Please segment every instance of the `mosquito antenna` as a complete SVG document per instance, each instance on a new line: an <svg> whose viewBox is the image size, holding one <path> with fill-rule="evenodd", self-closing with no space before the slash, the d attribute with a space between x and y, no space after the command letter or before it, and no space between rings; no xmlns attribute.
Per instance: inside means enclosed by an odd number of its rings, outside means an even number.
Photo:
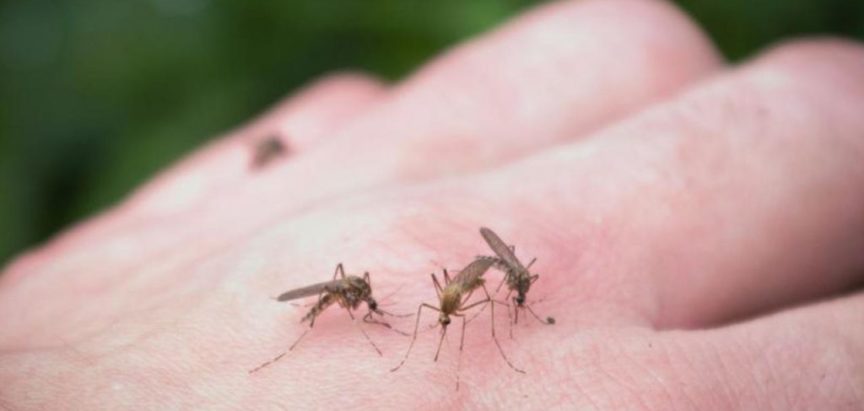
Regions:
<svg viewBox="0 0 864 411"><path fill-rule="evenodd" d="M506 272L498 286L496 288L496 293L498 292L506 281L509 276L510 276L509 271L507 274Z"/></svg>

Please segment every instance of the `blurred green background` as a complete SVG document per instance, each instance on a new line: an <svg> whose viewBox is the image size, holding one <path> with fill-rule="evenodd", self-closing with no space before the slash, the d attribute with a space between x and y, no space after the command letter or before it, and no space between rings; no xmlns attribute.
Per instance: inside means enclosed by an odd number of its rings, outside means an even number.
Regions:
<svg viewBox="0 0 864 411"><path fill-rule="evenodd" d="M0 263L29 246L45 240L60 229L115 202L154 173L213 136L248 119L304 83L328 71L347 68L367 71L389 80L398 79L445 48L492 27L538 2L523 0L262 1L192 0L15 0L0 2L0 239ZM729 59L738 60L779 39L814 33L832 33L864 40L864 0L679 0L679 4L699 21Z"/></svg>

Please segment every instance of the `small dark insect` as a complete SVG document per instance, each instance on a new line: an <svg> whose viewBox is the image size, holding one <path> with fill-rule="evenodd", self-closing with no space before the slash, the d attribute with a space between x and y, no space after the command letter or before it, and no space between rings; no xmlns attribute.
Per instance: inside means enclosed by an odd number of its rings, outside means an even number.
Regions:
<svg viewBox="0 0 864 411"><path fill-rule="evenodd" d="M515 367L506 356L495 334L494 319L494 303L504 304L492 299L485 286L482 276L492 265L494 261L490 259L479 259L472 262L451 279L446 269L442 270L445 283L443 289L434 273L431 275L434 286L439 299L439 308L424 302L418 306L415 328L411 342L403 359L391 372L398 370L406 361L416 340L420 322L420 317L423 307L439 312L438 324L442 327L441 335L434 359L436 362L448 327L451 322L451 316L462 318L462 333L460 337L459 358L457 365L457 391L459 386L459 377L458 368L461 364L461 356L464 344L465 320L465 311L481 304L490 304L492 315L492 336L503 358L512 369L523 374L524 371ZM478 288L482 289L486 296L483 300L466 305L474 291Z"/></svg>
<svg viewBox="0 0 864 411"><path fill-rule="evenodd" d="M318 300L301 320L301 323L309 321L309 326L285 352L249 371L250 374L276 362L296 347L301 340L312 328L318 315L331 305L337 303L346 310L354 322L355 318L351 311L357 309L362 302L366 302L368 311L362 320L367 323L380 325L407 336L408 334L393 328L387 323L373 318L373 313L381 316L386 315L401 317L381 310L372 295L371 282L368 271L361 277L351 275L346 276L341 262L336 268L332 281L324 282L288 291L278 296L276 300L280 302L284 302L318 294ZM366 339L380 356L382 353L362 328L358 327Z"/></svg>
<svg viewBox="0 0 864 411"><path fill-rule="evenodd" d="M550 325L555 323L554 317L548 317L544 320L534 312L530 305L526 304L526 296L532 284L539 278L539 274L531 274L529 269L537 259L533 258L526 267L522 264L515 255L515 247L509 246L495 233L489 228L481 227L479 231L497 257L477 257L481 260L492 260L496 268L505 273L505 277L499 285L496 291L506 282L510 291L505 299L509 299L512 293L516 291L516 296L511 300L515 303L513 324L518 323L519 309L527 309L535 319L544 324Z"/></svg>
<svg viewBox="0 0 864 411"><path fill-rule="evenodd" d="M271 135L266 138L259 141L255 144L251 164L252 169L260 169L266 166L279 157L288 154L288 147L275 135Z"/></svg>

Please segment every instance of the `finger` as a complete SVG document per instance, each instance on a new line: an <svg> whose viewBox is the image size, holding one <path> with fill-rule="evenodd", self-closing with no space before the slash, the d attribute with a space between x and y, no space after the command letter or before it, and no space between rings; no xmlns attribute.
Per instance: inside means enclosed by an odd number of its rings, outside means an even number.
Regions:
<svg viewBox="0 0 864 411"><path fill-rule="evenodd" d="M491 165L523 154L530 149L582 134L643 105L669 95L716 70L718 59L702 34L685 17L664 3L617 0L556 3L519 19L501 29L442 58L394 91L387 104L355 121L337 137L277 168L211 196L201 189L209 177L190 172L158 182L160 196L141 194L102 219L119 219L123 224L99 225L91 223L51 245L49 252L38 254L43 264L15 264L7 271L53 273L57 278L44 278L45 284L57 284L73 277L62 273L75 272L75 279L94 284L139 266L142 261L162 260L172 249L190 257L190 244L202 253L211 252L248 232L329 196L398 181L409 181ZM98 272L79 268L96 255L104 268ZM124 209L149 209L147 218L125 218ZM495 65L494 75L486 76L490 63Z"/></svg>
<svg viewBox="0 0 864 411"><path fill-rule="evenodd" d="M334 208L334 219L343 211L363 222L389 214L396 221L382 221L380 231L363 227L369 237L358 242L380 243L389 231L404 232L405 238L388 239L387 244L421 243L426 251L399 252L419 256L416 265L427 261L462 261L490 251L476 248L479 234L455 240L453 232L474 231L480 226L493 227L525 261L536 256L539 261L531 268L542 274L528 298L548 297L546 311L572 313L562 321L653 325L661 328L706 326L837 293L861 283L864 270L864 213L864 146L864 120L855 108L864 106L864 68L861 47L839 42L817 41L787 45L730 74L582 142L550 151L475 178L429 185L401 194L375 193L375 199L385 199L370 216L356 210L372 200ZM392 270L406 273L408 266Z"/></svg>
<svg viewBox="0 0 864 411"><path fill-rule="evenodd" d="M720 329L653 333L645 330L593 328L573 333L559 344L548 344L559 336L557 330L528 334L520 345L539 348L538 372L526 382L506 373L482 380L477 392L495 392L494 387L518 387L518 396L511 389L491 398L484 396L490 407L525 408L549 392L549 381L561 381L554 396L564 409L645 409L860 410L864 405L864 328L855 325L864 323L864 294L854 296L790 311Z"/></svg>
<svg viewBox="0 0 864 411"><path fill-rule="evenodd" d="M562 2L544 6L456 49L428 65L395 89L387 103L363 117L321 150L299 162L280 179L279 189L263 187L269 194L291 191L293 205L383 183L408 182L480 169L505 162L551 144L577 138L633 111L666 97L719 69L719 59L703 35L682 14L661 2L616 0Z"/></svg>
<svg viewBox="0 0 864 411"><path fill-rule="evenodd" d="M652 223L670 222L667 240L659 242L653 252L666 253L667 262L658 264L654 273L663 310L657 313L661 325L670 326L711 324L837 293L862 282L864 238L861 234L864 224L864 146L864 120L856 108L864 107L864 53L860 46L835 42L805 42L778 49L743 71L725 88L707 92L717 104L718 116L698 114L700 130L677 147L683 193L674 188L658 190L669 194L657 197L673 206L676 214L670 219L657 214ZM721 109L723 101L733 104ZM699 101L689 102L698 108Z"/></svg>
<svg viewBox="0 0 864 411"><path fill-rule="evenodd" d="M705 331L664 333L658 337L624 338L625 345L614 350L582 350L584 355L572 354L586 359L588 355L604 360L583 365L583 371L574 378L576 385L604 395L580 400L605 402L612 401L641 405L646 409L670 409L683 406L705 409L859 410L864 404L864 329L851 325L864 323L864 294L813 306L809 306L732 327ZM608 351L627 352L617 356ZM607 378L596 378L597 372ZM635 385L639 390L628 389Z"/></svg>
<svg viewBox="0 0 864 411"><path fill-rule="evenodd" d="M864 408L864 329L858 325L864 324L864 295L858 294L853 296L802 308L728 328L694 333L686 337L682 344L691 347L687 356L691 364L701 364L697 369L691 369L694 384L681 393L683 397L699 392L703 395L710 395L711 387L723 386L727 395L713 398L717 404L749 403L760 409L819 409L854 410Z"/></svg>
<svg viewBox="0 0 864 411"><path fill-rule="evenodd" d="M535 269L547 273L536 286L579 301L602 300L630 309L658 327L686 327L713 324L840 292L862 281L864 266L864 163L864 119L857 108L864 107L864 53L859 46L838 42L806 42L785 46L739 70L652 111L562 151L539 156L498 173L469 182L474 200L460 199L463 210L479 198L492 207L462 213L477 213L474 222L502 229L519 250L533 249L539 259Z"/></svg>
<svg viewBox="0 0 864 411"><path fill-rule="evenodd" d="M376 186L411 182L492 166L555 142L579 137L613 119L666 96L715 71L719 65L715 54L703 37L686 18L662 2L616 1L565 2L547 6L441 58L392 91L386 101L354 122L338 136L289 165L208 198L203 202L220 205L178 216L177 233L162 237L171 239L234 238L273 220L344 194ZM496 63L495 75L486 75L491 61ZM238 222L227 227L219 223L226 221Z"/></svg>
<svg viewBox="0 0 864 411"><path fill-rule="evenodd" d="M254 181L247 181L237 190L222 190L201 200L186 180L178 182L177 195L163 196L187 203L190 196L204 202L221 204L220 213L243 213L255 206L262 217L301 208L318 200L365 187L397 182L408 182L488 167L562 140L574 139L657 100L662 99L717 70L720 62L706 39L685 17L664 3L627 0L563 2L545 6L441 57L394 89L387 100L358 119L319 149ZM284 197L283 201L261 200Z"/></svg>

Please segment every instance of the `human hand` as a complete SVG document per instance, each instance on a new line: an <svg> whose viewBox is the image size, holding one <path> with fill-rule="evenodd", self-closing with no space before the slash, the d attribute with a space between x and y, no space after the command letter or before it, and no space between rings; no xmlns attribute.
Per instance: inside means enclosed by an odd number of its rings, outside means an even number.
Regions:
<svg viewBox="0 0 864 411"><path fill-rule="evenodd" d="M436 60L397 87L385 87L358 75L324 78L246 128L217 141L156 178L122 204L13 262L0 279L0 405L12 409L305 409L309 408L714 409L862 409L864 402L864 297L859 292L828 300L860 284L864 256L864 115L864 49L841 41L802 41L783 45L737 68L724 68L706 40L682 15L659 2L617 0L558 3L535 11ZM438 363L432 362L437 333L421 331L411 357L402 369L391 374L410 340L375 326L365 329L385 354L379 358L340 308L329 308L298 347L279 362L250 376L247 371L282 351L307 327L299 322L306 309L270 300L284 290L328 279L339 261L349 273L371 272L376 297L392 312L413 312L419 302L436 302L429 276L441 264L453 270L490 251L477 232L479 226L492 226L525 259L536 256L539 279L528 296L536 311L557 318L555 326L520 321L512 338L498 335L508 355L526 374L510 371L490 339L486 312L467 328L459 391L454 391L458 340L453 331ZM248 168L255 141L275 131L282 132L292 153L259 170ZM414 320L389 319L396 327L411 329ZM498 316L498 330L507 330L506 316ZM488 273L494 285L501 274Z"/></svg>

